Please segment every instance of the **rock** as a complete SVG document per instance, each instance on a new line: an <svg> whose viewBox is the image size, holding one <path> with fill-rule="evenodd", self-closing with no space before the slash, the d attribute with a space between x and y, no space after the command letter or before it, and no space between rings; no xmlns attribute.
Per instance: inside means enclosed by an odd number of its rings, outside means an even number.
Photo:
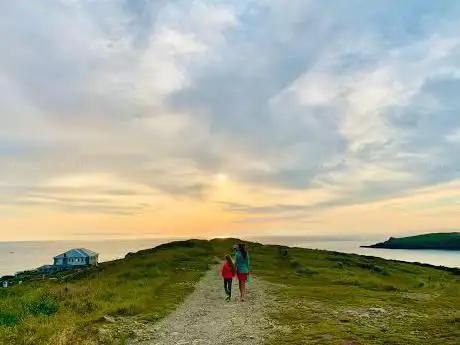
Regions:
<svg viewBox="0 0 460 345"><path fill-rule="evenodd" d="M115 323L116 321L113 317L109 316L103 316L103 318L102 319L107 322L110 323Z"/></svg>

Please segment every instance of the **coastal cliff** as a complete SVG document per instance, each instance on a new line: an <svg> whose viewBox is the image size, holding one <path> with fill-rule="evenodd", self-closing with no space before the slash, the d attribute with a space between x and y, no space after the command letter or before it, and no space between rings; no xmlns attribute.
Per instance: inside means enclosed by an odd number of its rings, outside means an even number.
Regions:
<svg viewBox="0 0 460 345"><path fill-rule="evenodd" d="M362 247L371 248L399 249L438 250L460 250L460 232L453 232L451 233L435 233L399 238L392 237L384 242Z"/></svg>

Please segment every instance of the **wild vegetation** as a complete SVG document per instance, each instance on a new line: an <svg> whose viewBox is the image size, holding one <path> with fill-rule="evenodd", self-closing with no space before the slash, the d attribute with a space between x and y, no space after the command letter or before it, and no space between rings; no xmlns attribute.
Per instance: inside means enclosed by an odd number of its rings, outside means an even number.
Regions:
<svg viewBox="0 0 460 345"><path fill-rule="evenodd" d="M277 248L267 247L259 247L260 256L269 259L262 262L256 259L257 270L264 279L275 284L278 307L272 311L272 317L278 321L279 329L273 333L269 344L361 344L366 345L459 344L460 334L460 314L458 307L460 300L460 275L458 270L440 269L421 265L389 261L383 259L315 250L289 249L286 256L279 256L275 260L271 259Z"/></svg>
<svg viewBox="0 0 460 345"><path fill-rule="evenodd" d="M78 272L62 272L45 281L31 281L5 289L0 289L0 344L81 344L114 343L113 338L101 336L98 331L100 324L117 317L135 317L143 321L153 322L167 315L193 288L193 284L198 281L208 267L208 258L212 258L212 249L210 243L189 241L159 247L132 255L128 255L125 259L104 263L97 267ZM118 334L116 343L120 343L131 334Z"/></svg>
<svg viewBox="0 0 460 345"><path fill-rule="evenodd" d="M420 265L383 260L383 259L315 250L264 245L249 243L254 274L269 284L275 304L267 313L274 322L267 344L361 344L365 345L418 344L458 344L460 337L460 314L458 307L460 300L460 276L456 270L446 270ZM156 248L128 255L125 259L102 264L98 267L79 272L61 273L54 280L32 281L0 291L0 344L61 344L121 344L132 334L129 328L115 334L98 331L108 322L116 324L120 320L134 320L140 324L155 322L169 313L193 290L193 286L209 268L216 256L220 258L230 249L235 239L207 241L194 240L170 243Z"/></svg>

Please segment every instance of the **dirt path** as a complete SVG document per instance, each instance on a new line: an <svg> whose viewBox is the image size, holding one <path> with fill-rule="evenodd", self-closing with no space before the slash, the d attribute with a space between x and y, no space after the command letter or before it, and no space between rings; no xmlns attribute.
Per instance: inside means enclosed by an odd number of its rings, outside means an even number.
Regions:
<svg viewBox="0 0 460 345"><path fill-rule="evenodd" d="M212 268L197 285L195 290L174 313L153 326L144 339L130 340L129 345L247 345L262 345L267 332L266 328L269 323L265 319L264 312L266 304L269 302L265 284L257 279L253 279L248 285L248 290L246 302L239 302L238 282L234 279L232 301L226 302L224 298L223 282L217 268Z"/></svg>

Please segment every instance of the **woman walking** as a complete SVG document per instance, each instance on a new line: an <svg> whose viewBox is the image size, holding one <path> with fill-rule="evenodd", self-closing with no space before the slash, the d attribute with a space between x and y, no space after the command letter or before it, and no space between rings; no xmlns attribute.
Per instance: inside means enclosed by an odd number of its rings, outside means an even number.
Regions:
<svg viewBox="0 0 460 345"><path fill-rule="evenodd" d="M244 301L246 296L246 283L248 279L250 270L249 261L249 256L246 245L242 243L238 244L238 249L236 253L234 262L236 267L237 276L239 283L240 297L241 301Z"/></svg>

